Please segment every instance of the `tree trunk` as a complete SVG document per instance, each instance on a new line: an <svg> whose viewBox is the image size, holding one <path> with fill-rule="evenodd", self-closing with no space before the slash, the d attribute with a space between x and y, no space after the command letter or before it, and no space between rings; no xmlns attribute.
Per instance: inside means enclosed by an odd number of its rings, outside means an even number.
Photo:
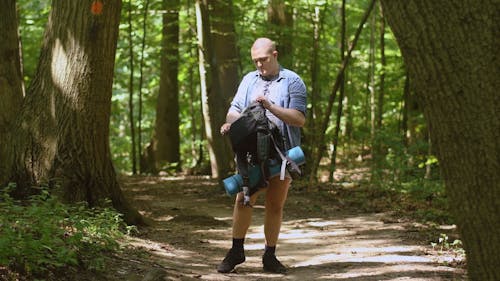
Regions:
<svg viewBox="0 0 500 281"><path fill-rule="evenodd" d="M385 88L385 68L386 64L385 49L385 20L382 5L379 5L380 17L380 60L381 66L379 86L379 90L377 106L376 128L378 132L382 128L382 124L384 109L383 111Z"/></svg>
<svg viewBox="0 0 500 281"><path fill-rule="evenodd" d="M404 162L404 167L394 167L393 178L395 180L399 180L403 171L410 171L406 168L412 166L410 165L413 155L409 154L410 134L410 103L411 99L410 94L410 81L408 71L405 71L405 79L402 98L403 100L403 106L401 115L400 128L401 142L403 146L403 154L411 156Z"/></svg>
<svg viewBox="0 0 500 281"><path fill-rule="evenodd" d="M336 123L334 131L333 144L333 149L331 157L330 166L329 181L332 182L334 181L334 175L336 168L336 163L337 155L339 140L341 120L343 110L343 106L345 91L345 78L344 73L340 74L339 99L337 110ZM345 58L346 26L345 8L346 0L342 0L341 9L340 7L341 20L340 49L340 56L342 62Z"/></svg>
<svg viewBox="0 0 500 281"><path fill-rule="evenodd" d="M406 70L405 79L405 80L403 92L403 106L402 110L401 127L400 125L401 131L401 139L406 151L408 149L409 141L408 131L409 127L409 123L410 101L410 85L409 76Z"/></svg>
<svg viewBox="0 0 500 281"><path fill-rule="evenodd" d="M179 101L178 69L179 55L179 0L163 0L163 8L167 11L163 15L163 31L161 59L161 74L160 85L156 107L156 116L154 133L146 152L142 158L142 164L145 172L156 173L169 163L180 163Z"/></svg>
<svg viewBox="0 0 500 281"><path fill-rule="evenodd" d="M221 108L229 108L231 100L237 91L240 80L239 66L240 62L239 50L238 50L234 23L233 6L232 1L228 0L211 0L210 5L210 15L211 35L216 62L215 66L217 70L218 83L220 88L218 95L220 96L219 101L215 106L221 106ZM224 165L224 174L234 171L234 159L229 138L223 137L224 149L220 155L225 164L229 162L230 166ZM220 125L225 121L225 116L221 116Z"/></svg>
<svg viewBox="0 0 500 281"><path fill-rule="evenodd" d="M321 89L320 76L321 71L320 54L320 44L325 12L328 5L324 3L322 12L319 6L316 6L312 18L313 25L312 48L312 56L310 68L311 70L311 90L308 94L308 101L311 106L307 111L307 121L306 125L303 129L304 136L303 139L305 144L314 143L318 138L318 132L316 120L317 116L322 116L319 113L319 107L317 102L320 98ZM310 145L304 145L304 149L305 155L312 155L313 151ZM310 166L306 165L305 175L309 172Z"/></svg>
<svg viewBox="0 0 500 281"><path fill-rule="evenodd" d="M146 45L147 31L147 19L148 17L150 0L145 0L143 15L142 30L143 32L142 37L140 58L139 67L139 81L138 86L139 94L138 107L139 105L138 114L138 124L137 128L138 133L137 148L138 153L140 154L143 148L142 133L143 106L143 86L144 76L143 72L144 66L144 54ZM140 162L139 169L139 173L144 173L143 168Z"/></svg>
<svg viewBox="0 0 500 281"><path fill-rule="evenodd" d="M381 5L379 5L380 19L380 35L379 33L380 63L381 67L379 75L379 83L377 99L375 109L376 107L375 126L375 135L376 135L373 149L373 160L376 166L376 169L379 170L384 167L384 162L386 154L384 150L384 146L383 144L384 140L382 136L382 126L384 109L385 73L386 58L385 57L385 20L383 14L383 10ZM377 173L380 171L376 171ZM375 26L375 20L374 23Z"/></svg>
<svg viewBox="0 0 500 281"><path fill-rule="evenodd" d="M198 126L197 123L198 117L203 120L203 116L198 113L202 112L202 104L197 102L202 100L196 90L198 83L196 79L196 67L190 67L188 73L188 83L189 85L187 90L189 94L189 110L191 118L190 122L191 124L191 152L192 162L190 168L190 173L196 172L196 170L199 170L203 163L203 151L204 131L203 122L202 120ZM197 35L192 31L196 29L196 19L188 21L189 27L185 38L193 38ZM188 50L190 57L196 57L198 49L191 44ZM188 18L193 19L192 8L191 4L188 4L187 13ZM199 104L199 111L195 106Z"/></svg>
<svg viewBox="0 0 500 281"><path fill-rule="evenodd" d="M16 0L1 0L0 19L0 181L1 187L7 181L13 162L12 154L9 152L10 148L7 144L13 124L18 116L21 109L24 94L23 91L23 79L21 66L19 42L18 31L18 24L16 10Z"/></svg>
<svg viewBox="0 0 500 281"><path fill-rule="evenodd" d="M291 1L277 0L270 0L268 3L268 8L267 12L268 18L270 36L277 42L277 49L279 53L279 60L282 65L287 68L292 68L293 66L293 26L293 17Z"/></svg>
<svg viewBox="0 0 500 281"><path fill-rule="evenodd" d="M497 268L500 264L500 214L500 115L498 59L497 58L500 34L500 24L498 20L498 1L465 2L459 1L383 1L386 18L399 44L417 96L423 108L429 127L434 148L438 157L447 192L466 251L468 271L470 280L500 280L500 272Z"/></svg>
<svg viewBox="0 0 500 281"><path fill-rule="evenodd" d="M373 13L371 17L370 26L369 63L368 61L369 67L369 87L368 85L369 93L369 98L370 120L370 143L371 165L371 170L372 180L375 173L376 173L377 165L376 144L376 106L375 73L375 48L376 20L376 13Z"/></svg>
<svg viewBox="0 0 500 281"><path fill-rule="evenodd" d="M12 152L17 160L12 178L18 185L17 191L26 193L30 186L46 185L60 187L62 197L69 202L86 201L92 206L102 203L103 199L110 198L117 209L125 215L125 220L130 223L142 223L142 217L126 201L121 191L111 160L109 144L109 126L114 62L117 40L121 1L106 1L102 13L92 14L90 8L93 1L76 1L54 0L45 34L39 62L35 76L27 92L27 96L14 133L15 139L12 144Z"/></svg>
<svg viewBox="0 0 500 281"><path fill-rule="evenodd" d="M224 101L225 108L229 108L230 103L238 88L240 77L239 68L240 62L239 51L237 46L232 1L228 0L210 0L210 13L211 35L214 51L217 61L217 68L221 94Z"/></svg>
<svg viewBox="0 0 500 281"><path fill-rule="evenodd" d="M352 81L350 73L350 69L347 69L344 74L344 85L351 85L346 87L345 92L345 99L344 108L345 106L344 115L345 119L344 130L342 131L343 135L346 139L344 143L348 146L348 152L352 144L351 141L353 137L354 123L354 112L353 107L355 96L352 90L353 86L352 87Z"/></svg>
<svg viewBox="0 0 500 281"><path fill-rule="evenodd" d="M228 161L228 155L226 152L228 148L226 141L219 133L219 128L225 121L225 110L220 110L225 107L224 100L221 94L221 87L219 83L217 61L212 43L210 28L209 9L208 3L204 0L196 0L196 7L197 26L199 55L199 67L203 112L205 128L211 164L211 173L213 178L221 179L231 173L231 161Z"/></svg>
<svg viewBox="0 0 500 281"><path fill-rule="evenodd" d="M137 160L136 141L134 109L134 53L133 31L132 20L132 0L128 0L128 15L127 19L128 23L129 57L129 65L130 69L129 78L129 98L128 102L129 110L129 123L130 129L131 147L132 171L133 175L137 174Z"/></svg>

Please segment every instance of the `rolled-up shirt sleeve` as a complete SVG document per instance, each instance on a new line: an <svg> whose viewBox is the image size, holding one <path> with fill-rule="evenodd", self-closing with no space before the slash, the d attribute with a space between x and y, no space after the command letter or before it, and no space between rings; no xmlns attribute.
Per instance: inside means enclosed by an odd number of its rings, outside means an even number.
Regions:
<svg viewBox="0 0 500 281"><path fill-rule="evenodd" d="M305 115L306 113L307 104L306 91L306 87L304 83L299 77L295 77L291 82L290 80L288 91L289 89L290 99L289 108L292 108L297 110L301 112Z"/></svg>
<svg viewBox="0 0 500 281"><path fill-rule="evenodd" d="M241 81L236 94L233 99L230 105L228 112L234 112L241 113L246 106L247 92L253 77L255 77L255 73L251 72L252 73L247 74Z"/></svg>

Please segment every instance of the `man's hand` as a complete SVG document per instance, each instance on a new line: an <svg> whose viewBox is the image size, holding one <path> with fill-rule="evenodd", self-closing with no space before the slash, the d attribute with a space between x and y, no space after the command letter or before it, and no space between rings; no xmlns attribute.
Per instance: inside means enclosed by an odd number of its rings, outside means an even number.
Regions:
<svg viewBox="0 0 500 281"><path fill-rule="evenodd" d="M270 110L270 109L273 104L273 103L270 102L267 98L267 97L260 95L262 96L259 96L254 100L262 104L262 106L266 109Z"/></svg>
<svg viewBox="0 0 500 281"><path fill-rule="evenodd" d="M305 117L303 113L295 109L284 108L275 104L270 101L264 96L258 96L255 100L262 104L264 108L268 110L278 118L282 120L286 124L298 127L304 126L305 122Z"/></svg>
<svg viewBox="0 0 500 281"><path fill-rule="evenodd" d="M232 123L225 123L221 126L220 131L221 135L223 135L227 134L228 130L229 131L231 124Z"/></svg>

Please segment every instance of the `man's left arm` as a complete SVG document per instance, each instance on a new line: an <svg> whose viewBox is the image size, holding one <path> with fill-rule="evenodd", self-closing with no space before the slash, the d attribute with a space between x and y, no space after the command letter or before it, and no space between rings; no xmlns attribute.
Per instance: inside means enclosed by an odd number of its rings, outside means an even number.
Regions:
<svg viewBox="0 0 500 281"><path fill-rule="evenodd" d="M306 108L306 87L303 81L297 76L288 86L288 92L290 96L290 101L289 108L282 107L276 104L270 102L265 96L261 96L256 99L258 101L268 110L273 114L287 124L291 126L299 127L303 127L306 122L306 118L305 114Z"/></svg>
<svg viewBox="0 0 500 281"><path fill-rule="evenodd" d="M278 118L282 120L286 124L297 127L303 127L305 123L306 101L306 88L304 82L298 76L292 79L288 85L288 92L290 97L290 101L287 108L282 107L278 105L271 103L268 99L263 96L257 98L256 100L261 102L263 106Z"/></svg>

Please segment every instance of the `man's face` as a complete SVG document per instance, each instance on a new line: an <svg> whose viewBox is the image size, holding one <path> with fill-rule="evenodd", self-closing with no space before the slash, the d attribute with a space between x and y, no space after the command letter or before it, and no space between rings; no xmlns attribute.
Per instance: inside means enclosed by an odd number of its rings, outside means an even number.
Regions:
<svg viewBox="0 0 500 281"><path fill-rule="evenodd" d="M262 76L268 76L276 73L271 73L276 70L277 58L277 51L271 51L267 48L255 48L251 50L251 56L254 63L257 69Z"/></svg>

